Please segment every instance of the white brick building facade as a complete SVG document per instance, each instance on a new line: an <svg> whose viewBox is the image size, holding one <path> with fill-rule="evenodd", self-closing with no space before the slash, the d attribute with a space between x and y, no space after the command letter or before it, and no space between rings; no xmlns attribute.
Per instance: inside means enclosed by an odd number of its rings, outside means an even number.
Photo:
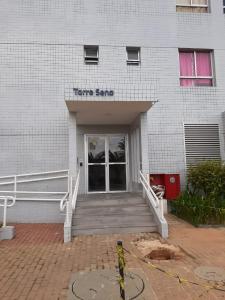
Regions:
<svg viewBox="0 0 225 300"><path fill-rule="evenodd" d="M76 159L85 160L84 153L77 151L73 138L75 125L69 130L76 114L68 111L65 101L86 100L99 100L94 97L74 97L73 88L93 89L98 88L113 90L115 96L103 98L108 101L126 101L129 107L129 101L150 101L157 102L142 118L146 118L147 125L142 127L142 165L148 173L180 173L184 185L185 171L185 152L183 124L219 124L221 158L225 159L224 142L224 119L221 114L225 111L225 18L222 0L211 0L209 13L176 12L176 0L170 0L44 0L30 1L26 0L1 0L0 5L0 78L0 176L4 175L73 168L76 163ZM205 49L213 51L214 86L188 87L180 87L179 49ZM99 45L99 62L96 66L84 64L84 45ZM141 61L140 65L127 65L126 46L140 47ZM106 124L99 124L103 127L96 129L96 133L103 132ZM112 132L118 132L119 128L107 129ZM77 128L81 135L86 133ZM94 126L89 132L95 133ZM84 192L84 172L82 182Z"/></svg>

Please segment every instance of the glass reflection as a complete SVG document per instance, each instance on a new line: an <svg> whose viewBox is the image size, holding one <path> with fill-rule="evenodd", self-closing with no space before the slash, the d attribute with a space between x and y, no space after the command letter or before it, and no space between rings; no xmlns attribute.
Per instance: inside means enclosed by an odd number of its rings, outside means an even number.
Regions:
<svg viewBox="0 0 225 300"><path fill-rule="evenodd" d="M112 163L121 162L125 162L125 137L117 136L113 137L110 137L109 140L109 162L114 162Z"/></svg>
<svg viewBox="0 0 225 300"><path fill-rule="evenodd" d="M91 163L105 163L105 139L100 137L89 137L88 140L88 162Z"/></svg>

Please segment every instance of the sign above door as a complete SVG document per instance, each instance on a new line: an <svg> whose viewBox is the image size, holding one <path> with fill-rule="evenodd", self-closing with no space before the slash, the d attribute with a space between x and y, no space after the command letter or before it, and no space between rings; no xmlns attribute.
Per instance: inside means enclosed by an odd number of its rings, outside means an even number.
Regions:
<svg viewBox="0 0 225 300"><path fill-rule="evenodd" d="M105 90L97 88L95 89L85 89L73 88L73 92L75 96L88 96L105 97L113 97L115 93L114 92L113 90Z"/></svg>

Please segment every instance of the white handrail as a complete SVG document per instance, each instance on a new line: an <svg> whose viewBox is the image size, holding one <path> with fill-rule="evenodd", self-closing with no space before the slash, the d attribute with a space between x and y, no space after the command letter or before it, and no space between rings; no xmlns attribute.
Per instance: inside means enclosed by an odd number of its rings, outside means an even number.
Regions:
<svg viewBox="0 0 225 300"><path fill-rule="evenodd" d="M16 191L17 194L44 194L49 195L47 194L52 195L65 195L66 192L47 192L31 191ZM0 193L7 193L12 194L16 192L13 191L9 191L11 190L4 191L0 190Z"/></svg>
<svg viewBox="0 0 225 300"><path fill-rule="evenodd" d="M0 201L2 200L4 201L3 205L1 202L0 205L2 207L4 207L3 218L3 227L6 227L7 212L7 208L12 207L15 203L16 200L15 197L9 196L0 196ZM12 201L9 205L8 201Z"/></svg>
<svg viewBox="0 0 225 300"><path fill-rule="evenodd" d="M151 201L153 205L157 208L160 206L160 203L158 198L151 187L150 184L145 177L141 171L140 172L140 181L142 184Z"/></svg>
<svg viewBox="0 0 225 300"><path fill-rule="evenodd" d="M22 183L35 182L49 180L61 179L69 177L67 176L69 175L65 175L63 176L59 176L49 177L29 179L17 180L16 181L17 184ZM13 181L4 182L0 183L0 185L10 185L15 183L15 180ZM15 177L19 177L18 175Z"/></svg>
<svg viewBox="0 0 225 300"><path fill-rule="evenodd" d="M159 199L153 190L150 185L150 182L145 178L144 174L140 171L140 181L143 187L143 191L144 191L146 196L149 201L149 205L151 206L155 221L158 226L159 231L164 239L168 237L168 224L164 216L163 199L162 197L160 198Z"/></svg>
<svg viewBox="0 0 225 300"><path fill-rule="evenodd" d="M67 202L69 194L69 192L67 192L65 196L61 199L60 204L60 211L64 211L65 208L67 204L66 202Z"/></svg>
<svg viewBox="0 0 225 300"><path fill-rule="evenodd" d="M72 210L74 211L76 207L76 204L78 192L80 179L80 168L77 175L77 177L75 185L74 192L72 198Z"/></svg>
<svg viewBox="0 0 225 300"><path fill-rule="evenodd" d="M165 186L161 185L152 185L152 187L151 185L152 189L158 198L159 200L163 200L163 198L165 194Z"/></svg>
<svg viewBox="0 0 225 300"><path fill-rule="evenodd" d="M79 187L80 177L80 170L79 168L75 182L74 191L72 187L73 185L73 177L70 178L69 183L68 189L69 191L69 197L62 199L60 203L60 210L63 211L66 209L66 215L64 225L64 242L70 242L71 240L72 219L72 216L74 211L76 207L76 204Z"/></svg>
<svg viewBox="0 0 225 300"><path fill-rule="evenodd" d="M68 173L68 169L66 170L60 170L45 172L31 173L23 174L13 175L1 176L0 179L3 179L15 177L15 176L20 177L27 177L32 176L43 175L47 174L62 173Z"/></svg>
<svg viewBox="0 0 225 300"><path fill-rule="evenodd" d="M10 195L13 194L13 195L16 199L17 200L28 200L30 199L24 198L19 198L18 199L17 194L33 194L38 195L36 194L42 195L46 194L47 195L63 195L63 198L67 196L67 193L70 191L64 192L46 192L23 190L18 191L18 184L45 181L56 179L56 180L65 178L69 181L69 170L55 170L57 171L41 172L37 173L21 174L17 175L5 176L0 177L0 186L4 186L13 185L13 189L11 191L9 190L0 190L0 194L6 194ZM55 199L35 198L31 198L30 200L33 201L38 201L40 200L47 201L49 200L58 201L62 199ZM6 179L10 179L9 178L13 180L9 181L3 181Z"/></svg>
<svg viewBox="0 0 225 300"><path fill-rule="evenodd" d="M68 178L69 174L69 170L58 170L54 171L44 172L24 174L12 175L4 176L0 177L0 186L3 185L9 185L14 184L14 190L16 190L16 185L22 183L36 182L40 181L51 180L59 179ZM8 179L8 181L3 181L6 179ZM42 177L38 177L36 176L41 176L42 174ZM65 173L64 175L61 173ZM50 176L45 176L48 175ZM25 178L28 177L27 179ZM35 178L30 178L33 177Z"/></svg>
<svg viewBox="0 0 225 300"><path fill-rule="evenodd" d="M16 201L24 201L33 202L31 201L38 202L59 202L63 199L59 198L29 198L31 197L27 198L18 197L17 196Z"/></svg>
<svg viewBox="0 0 225 300"><path fill-rule="evenodd" d="M3 219L3 226L6 225L6 215L7 207L11 207L15 204L16 200L27 201L60 201L60 208L65 208L68 197L70 192L69 187L69 170L58 170L54 171L22 174L16 175L0 176L0 186L5 186L12 185L11 190L0 190L0 200L5 201L0 206L4 207ZM18 184L23 183L46 181L56 179L56 180L66 178L68 182L68 190L63 192L32 191L26 190L18 190ZM23 197L23 194L29 196L29 198ZM57 195L61 196L59 198L55 197ZM11 204L7 203L12 200ZM52 195L54 197L48 197ZM34 198L31 197L33 194Z"/></svg>
<svg viewBox="0 0 225 300"><path fill-rule="evenodd" d="M77 197L78 193L80 178L80 168L79 171L78 171L75 183L74 190L72 189L73 181L73 177L70 177L70 183L68 188L69 190L68 194L62 199L61 198L60 206L60 210L63 211L65 210L66 206L69 206L66 204L70 204L70 206L73 212L75 210ZM69 198L68 196L69 193Z"/></svg>
<svg viewBox="0 0 225 300"><path fill-rule="evenodd" d="M166 222L165 218L164 217L163 200L164 199L159 199L151 187L150 184L145 177L141 171L140 172L140 181L144 189L149 201L151 205L155 211L156 214L160 221Z"/></svg>

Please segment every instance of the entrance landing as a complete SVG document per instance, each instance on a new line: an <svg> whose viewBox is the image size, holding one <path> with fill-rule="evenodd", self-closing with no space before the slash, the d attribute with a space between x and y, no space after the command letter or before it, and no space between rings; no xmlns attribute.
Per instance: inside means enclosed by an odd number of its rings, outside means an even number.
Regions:
<svg viewBox="0 0 225 300"><path fill-rule="evenodd" d="M78 196L77 205L73 219L73 223L72 232L74 236L79 235L105 234L122 233L157 232L157 227L150 209L140 194L134 193L115 193L113 194L96 194L82 195Z"/></svg>

